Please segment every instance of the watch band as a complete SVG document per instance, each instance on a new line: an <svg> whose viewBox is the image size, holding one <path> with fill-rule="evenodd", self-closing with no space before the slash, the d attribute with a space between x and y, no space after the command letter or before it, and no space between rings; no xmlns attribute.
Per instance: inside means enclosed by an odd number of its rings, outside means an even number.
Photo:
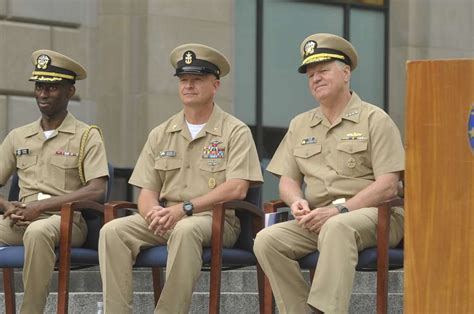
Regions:
<svg viewBox="0 0 474 314"><path fill-rule="evenodd" d="M348 213L349 211L347 207L346 207L342 204L338 204L334 206L338 209L339 213Z"/></svg>

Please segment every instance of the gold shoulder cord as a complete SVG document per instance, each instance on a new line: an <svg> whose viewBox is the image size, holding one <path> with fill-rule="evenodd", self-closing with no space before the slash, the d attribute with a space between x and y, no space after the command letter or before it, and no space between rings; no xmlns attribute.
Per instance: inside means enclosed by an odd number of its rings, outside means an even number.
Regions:
<svg viewBox="0 0 474 314"><path fill-rule="evenodd" d="M92 125L86 129L82 135L80 145L78 164L79 176L82 184L86 186L86 182L84 172L84 167L85 152L85 148L89 134L92 129L97 129L103 141L103 135L101 130L98 126Z"/></svg>

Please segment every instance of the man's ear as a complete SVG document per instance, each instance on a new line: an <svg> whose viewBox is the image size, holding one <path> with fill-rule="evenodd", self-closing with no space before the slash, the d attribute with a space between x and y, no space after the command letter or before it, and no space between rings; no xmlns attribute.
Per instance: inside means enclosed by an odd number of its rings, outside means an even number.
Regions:
<svg viewBox="0 0 474 314"><path fill-rule="evenodd" d="M71 84L69 87L68 93L69 99L72 98L75 94L76 88L75 90L75 85Z"/></svg>
<svg viewBox="0 0 474 314"><path fill-rule="evenodd" d="M213 84L215 89L217 90L220 86L220 81L221 80L218 79L214 80Z"/></svg>
<svg viewBox="0 0 474 314"><path fill-rule="evenodd" d="M346 66L345 68L344 66L344 80L346 83L350 81L351 75L351 70L350 66Z"/></svg>

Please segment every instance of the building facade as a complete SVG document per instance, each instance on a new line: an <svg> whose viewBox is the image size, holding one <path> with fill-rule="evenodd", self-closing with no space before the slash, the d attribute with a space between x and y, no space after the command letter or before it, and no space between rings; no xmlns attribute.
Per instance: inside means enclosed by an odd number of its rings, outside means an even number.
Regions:
<svg viewBox="0 0 474 314"><path fill-rule="evenodd" d="M33 85L28 79L33 68L30 59L31 51L44 48L59 51L81 62L88 71L88 79L77 82L77 96L69 107L72 113L86 122L99 125L103 129L109 159L115 166L132 169L150 130L180 109L176 78L168 58L170 51L178 45L187 42L203 43L218 48L231 60L231 74L224 78L217 99L218 104L244 121L252 128L263 164L267 162L285 131L291 117L316 105L307 90L306 77L295 71L300 61L299 44L307 35L317 32L331 32L350 38L360 53L360 66L354 71L352 86L361 96L385 109L404 132L405 64L407 60L422 59L470 58L474 57L474 0L274 0L0 0L0 140L4 138L9 130L39 118L33 95ZM265 199L276 197L276 179L266 174Z"/></svg>

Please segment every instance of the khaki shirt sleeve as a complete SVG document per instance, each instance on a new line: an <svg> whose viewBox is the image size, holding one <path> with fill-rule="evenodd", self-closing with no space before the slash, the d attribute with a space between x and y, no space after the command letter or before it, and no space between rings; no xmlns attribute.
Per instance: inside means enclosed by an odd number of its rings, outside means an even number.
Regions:
<svg viewBox="0 0 474 314"><path fill-rule="evenodd" d="M294 119L290 124L289 129L279 146L269 164L266 170L278 176L286 176L292 178L298 182L302 182L303 176L296 162L293 151L296 143L294 136L293 128L294 124Z"/></svg>
<svg viewBox="0 0 474 314"><path fill-rule="evenodd" d="M14 135L11 131L8 136L5 138L0 147L0 186L4 186L14 171L16 167L16 160L13 143L12 144Z"/></svg>
<svg viewBox="0 0 474 314"><path fill-rule="evenodd" d="M230 137L227 163L226 170L226 180L233 179L239 179L248 180L254 182L263 182L262 174L259 160L255 145L249 129L247 126L243 125L238 127Z"/></svg>
<svg viewBox="0 0 474 314"><path fill-rule="evenodd" d="M155 143L158 143L157 135L157 131L152 131L150 134L138 159L131 177L129 183L136 186L141 188L145 188L150 190L160 192L162 188L163 183L158 173L155 169L155 160L157 157L157 152L155 151L157 148Z"/></svg>
<svg viewBox="0 0 474 314"><path fill-rule="evenodd" d="M84 163L83 162L84 175L86 182L89 182L90 180L105 176L109 176L107 159L106 154L104 143L100 134L96 129L91 129L86 145L86 149Z"/></svg>
<svg viewBox="0 0 474 314"><path fill-rule="evenodd" d="M399 130L393 121L388 115L384 115L384 116L371 123L370 135L371 141L371 151L372 165L375 178L381 175L393 172L403 171L405 162L405 153Z"/></svg>

